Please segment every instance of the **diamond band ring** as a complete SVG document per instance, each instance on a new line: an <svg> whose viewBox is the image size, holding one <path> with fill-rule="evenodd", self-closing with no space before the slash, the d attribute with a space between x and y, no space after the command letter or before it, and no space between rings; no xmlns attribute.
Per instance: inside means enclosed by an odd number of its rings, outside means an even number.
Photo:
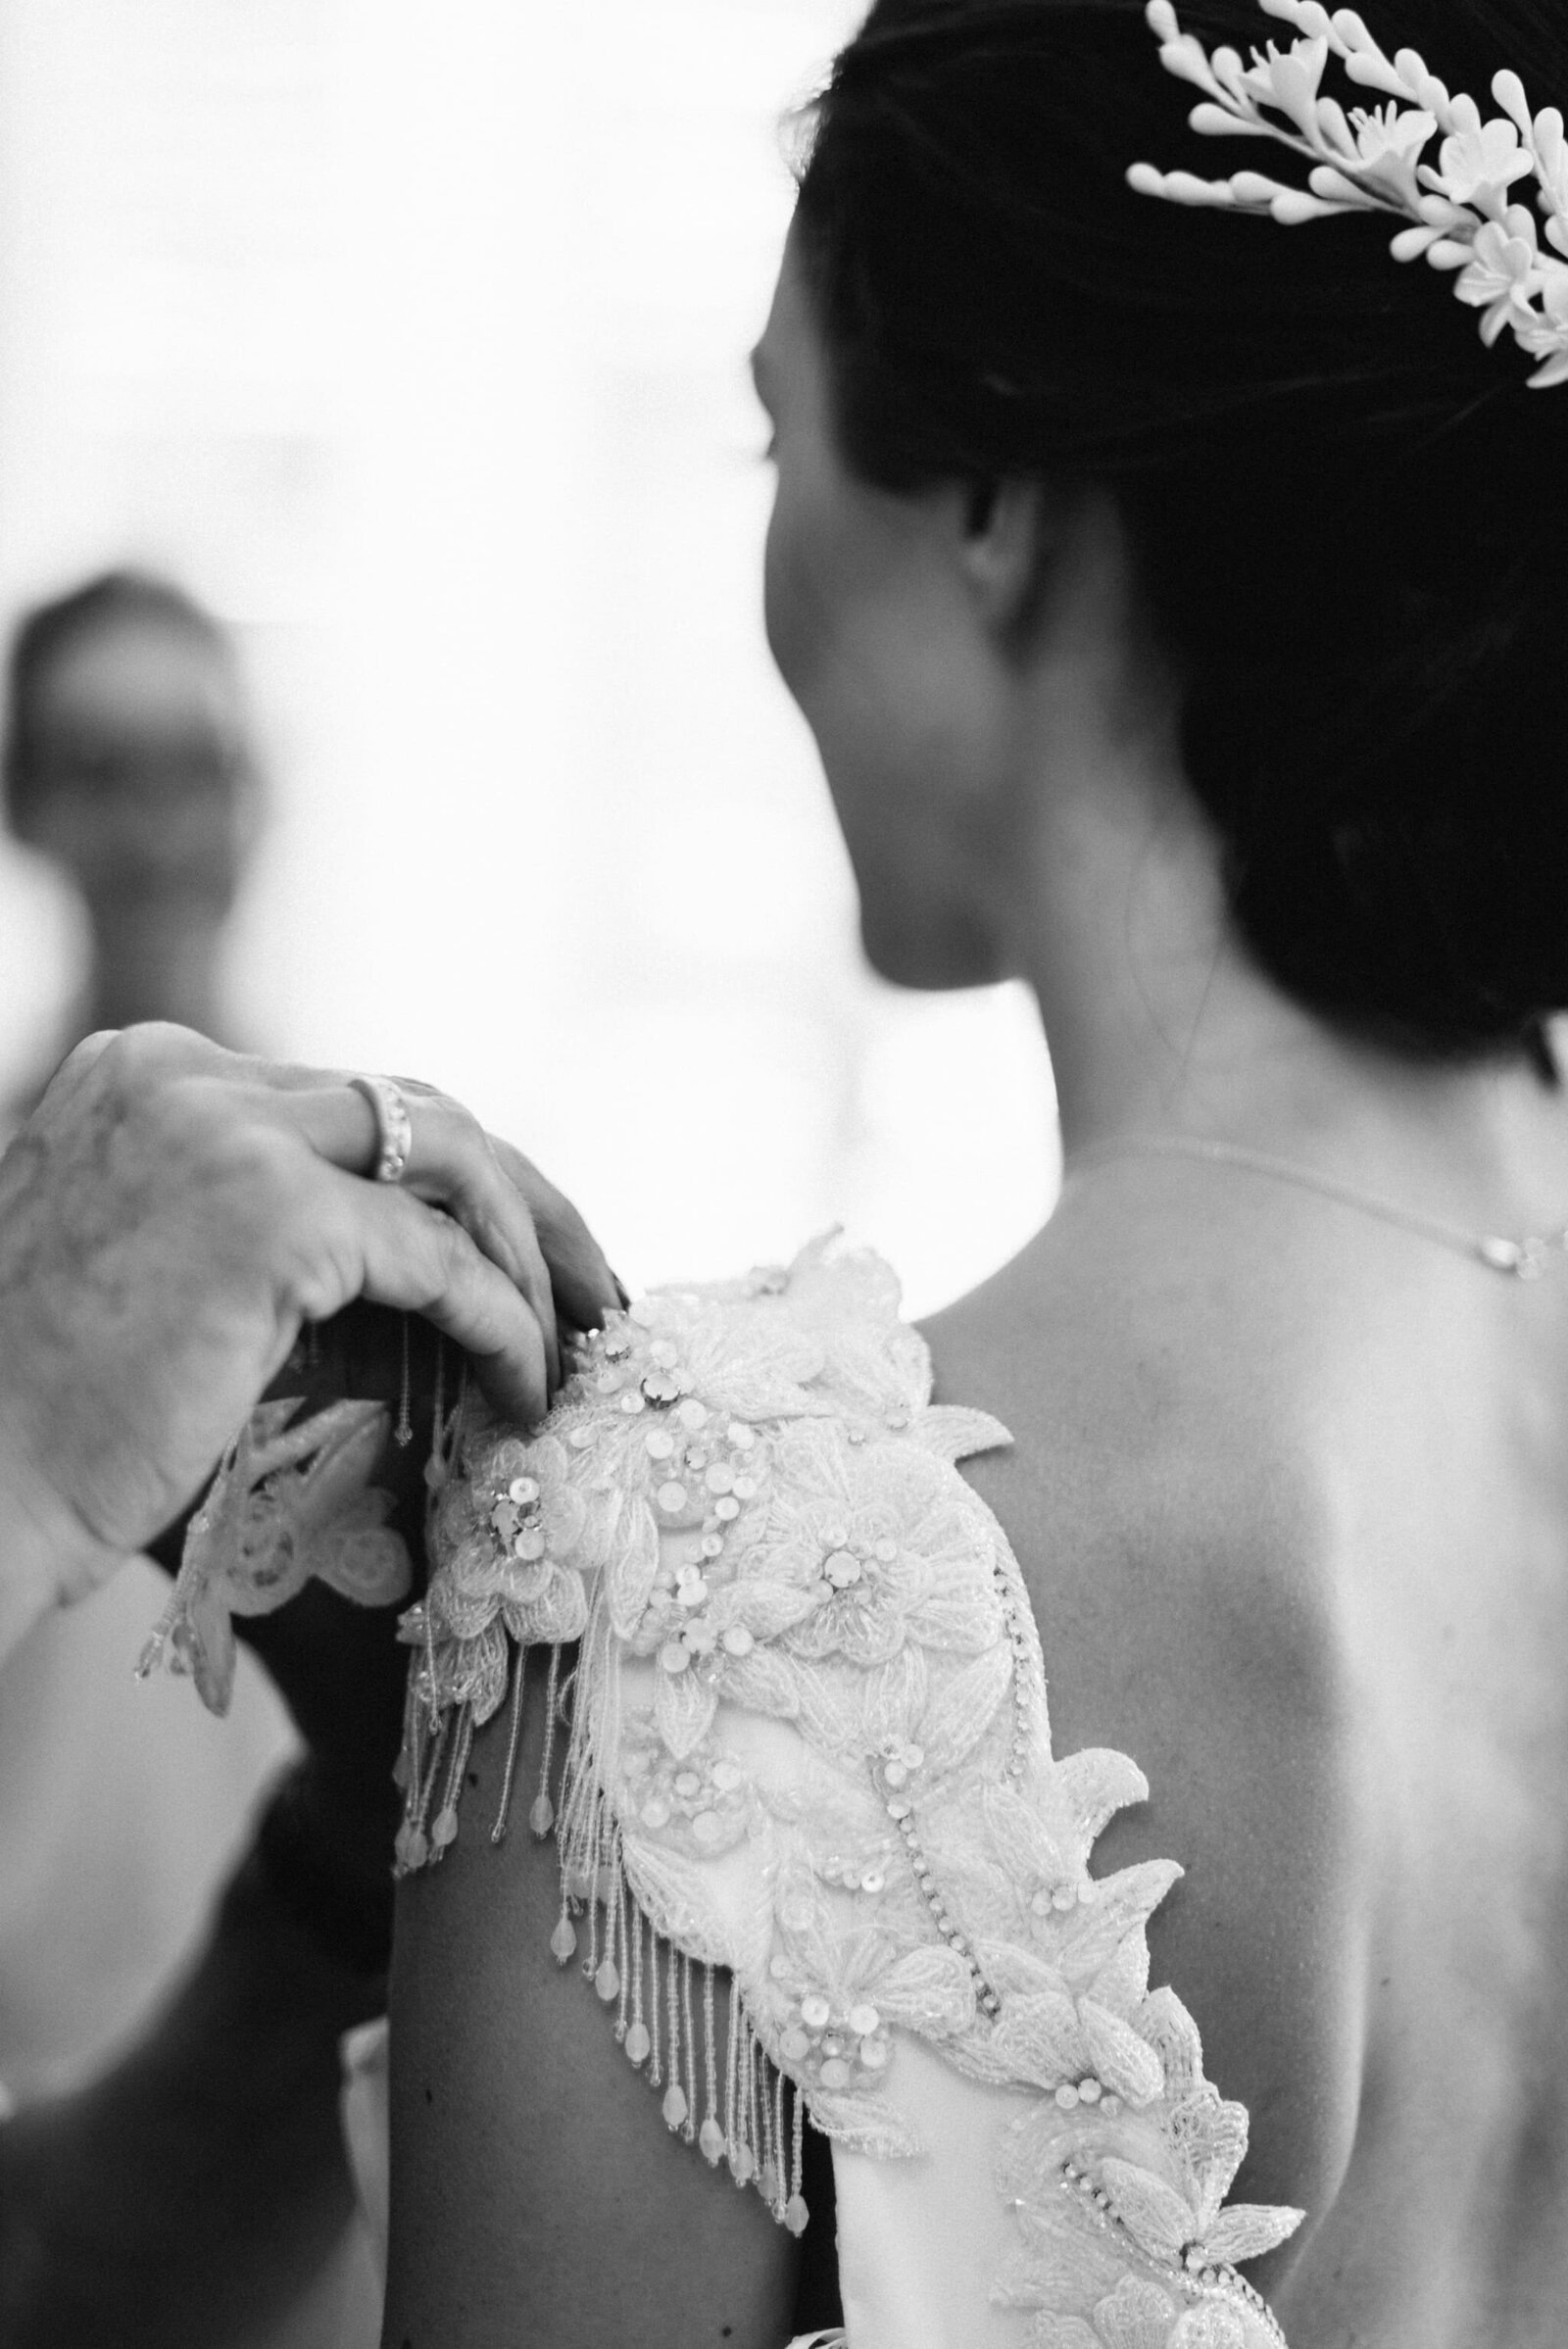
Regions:
<svg viewBox="0 0 1568 2349"><path fill-rule="evenodd" d="M369 1102L376 1124L376 1156L368 1177L377 1183L396 1184L403 1179L412 1148L413 1132L408 1106L402 1089L388 1077L355 1074L348 1082Z"/></svg>

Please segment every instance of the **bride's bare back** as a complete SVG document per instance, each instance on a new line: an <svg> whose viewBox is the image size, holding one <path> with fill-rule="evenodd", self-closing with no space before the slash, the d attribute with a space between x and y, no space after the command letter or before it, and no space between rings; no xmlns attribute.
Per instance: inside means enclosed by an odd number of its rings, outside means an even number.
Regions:
<svg viewBox="0 0 1568 2349"><path fill-rule="evenodd" d="M1238 1169L1127 1163L1087 1176L1025 1257L932 1327L939 1386L1006 1419L1017 1444L970 1467L1017 1545L1041 1625L1058 1751L1108 1742L1136 1755L1153 1793L1105 1831L1103 1864L1173 1852L1188 1872L1150 1926L1154 1979L1175 1982L1201 2026L1208 2074L1251 2110L1251 2152L1236 2191L1308 2209L1300 2236L1255 2268L1295 2349L1549 2348L1568 2301L1568 2178L1565 2175L1568 1870L1568 1266L1534 1286L1502 1280L1428 1242Z"/></svg>

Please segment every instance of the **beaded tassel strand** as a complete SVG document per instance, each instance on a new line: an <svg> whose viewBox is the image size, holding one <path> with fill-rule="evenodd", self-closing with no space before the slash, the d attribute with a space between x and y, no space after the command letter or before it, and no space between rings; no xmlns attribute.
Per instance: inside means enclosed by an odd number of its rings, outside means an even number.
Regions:
<svg viewBox="0 0 1568 2349"><path fill-rule="evenodd" d="M715 2165L725 2151L725 2131L718 2114L717 2061L715 2018L714 1971L710 1963L704 1967L703 2007L705 2074L705 2117L698 2134L699 2147L710 2165Z"/></svg>
<svg viewBox="0 0 1568 2349"><path fill-rule="evenodd" d="M541 1840L550 1834L556 1818L556 1809L551 1794L551 1775L562 1694L561 1684L561 1646L551 1647L546 1685L544 1737L538 1791L529 1812L529 1827L535 1837Z"/></svg>
<svg viewBox="0 0 1568 2349"><path fill-rule="evenodd" d="M633 1938L630 2000L630 2018L623 2043L628 2060L640 2067L650 2056L652 2041L644 2017L644 1942L646 1924L641 1908L633 1901L632 1908Z"/></svg>
<svg viewBox="0 0 1568 2349"><path fill-rule="evenodd" d="M526 1650L517 1650L514 1668L510 1721L502 1786L495 1820L492 1826L490 1837L492 1844L499 1845L505 1840L509 1829L511 1803L521 1730L527 1656Z"/></svg>
<svg viewBox="0 0 1568 2349"><path fill-rule="evenodd" d="M667 2069L668 2082L662 2108L666 2125L673 2130L681 2128L688 2116L688 2103L680 2078L680 2059L679 1954L671 1943L667 1951L666 1974Z"/></svg>

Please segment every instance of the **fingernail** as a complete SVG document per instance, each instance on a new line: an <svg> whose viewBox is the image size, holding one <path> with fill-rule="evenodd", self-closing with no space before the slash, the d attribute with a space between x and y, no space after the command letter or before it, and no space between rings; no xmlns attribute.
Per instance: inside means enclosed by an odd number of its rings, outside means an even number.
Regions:
<svg viewBox="0 0 1568 2349"><path fill-rule="evenodd" d="M619 1303L622 1310L628 1309L632 1300L630 1293L619 1277L612 1271L612 1277Z"/></svg>

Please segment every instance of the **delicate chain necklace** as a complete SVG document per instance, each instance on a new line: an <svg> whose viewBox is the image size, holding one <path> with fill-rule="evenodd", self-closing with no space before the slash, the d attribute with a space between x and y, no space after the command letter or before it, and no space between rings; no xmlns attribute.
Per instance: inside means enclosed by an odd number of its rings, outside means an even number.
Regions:
<svg viewBox="0 0 1568 2349"><path fill-rule="evenodd" d="M1122 1156L1174 1156L1235 1166L1307 1190L1449 1248L1506 1277L1532 1281L1546 1271L1555 1257L1568 1253L1568 1224L1545 1233L1517 1237L1482 1234L1404 1207L1351 1184L1242 1145L1200 1137L1148 1135L1093 1146L1075 1154L1068 1173Z"/></svg>

